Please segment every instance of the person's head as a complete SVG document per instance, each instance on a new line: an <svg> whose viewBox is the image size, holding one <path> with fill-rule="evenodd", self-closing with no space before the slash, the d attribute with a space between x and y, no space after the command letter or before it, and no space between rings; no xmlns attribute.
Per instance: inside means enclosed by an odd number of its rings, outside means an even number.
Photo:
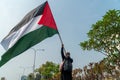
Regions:
<svg viewBox="0 0 120 80"><path fill-rule="evenodd" d="M70 52L68 52L65 54L66 58L70 57Z"/></svg>

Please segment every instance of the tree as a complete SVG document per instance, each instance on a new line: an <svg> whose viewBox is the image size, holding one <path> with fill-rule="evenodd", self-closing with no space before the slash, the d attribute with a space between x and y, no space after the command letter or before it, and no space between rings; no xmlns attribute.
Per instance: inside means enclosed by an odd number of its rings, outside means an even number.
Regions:
<svg viewBox="0 0 120 80"><path fill-rule="evenodd" d="M59 65L52 62L47 62L44 64L39 68L37 70L42 76L43 78L44 76L45 80L47 80L51 78L55 75L59 73Z"/></svg>
<svg viewBox="0 0 120 80"><path fill-rule="evenodd" d="M1 80L6 80L5 77L2 77Z"/></svg>
<svg viewBox="0 0 120 80"><path fill-rule="evenodd" d="M97 21L96 23L92 25L92 29L87 33L89 39L86 41L80 43L80 47L81 46L83 50L90 50L94 49L94 50L102 53L108 56L115 56L115 57L119 55L120 53L120 10L110 10L103 16L102 20Z"/></svg>
<svg viewBox="0 0 120 80"><path fill-rule="evenodd" d="M27 80L34 80L34 74L32 73L31 72L28 76Z"/></svg>

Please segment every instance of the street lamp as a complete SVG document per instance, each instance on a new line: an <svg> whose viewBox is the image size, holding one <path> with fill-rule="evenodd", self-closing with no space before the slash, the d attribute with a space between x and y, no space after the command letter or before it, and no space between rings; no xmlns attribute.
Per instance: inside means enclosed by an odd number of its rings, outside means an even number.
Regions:
<svg viewBox="0 0 120 80"><path fill-rule="evenodd" d="M43 49L39 49L31 48L34 52L34 57L33 70L33 74L35 69L36 56L37 51L46 51Z"/></svg>

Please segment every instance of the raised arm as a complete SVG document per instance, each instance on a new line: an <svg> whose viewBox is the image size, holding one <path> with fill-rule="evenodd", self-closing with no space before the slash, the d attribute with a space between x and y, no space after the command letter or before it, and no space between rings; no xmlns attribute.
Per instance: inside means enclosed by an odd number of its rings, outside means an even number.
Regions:
<svg viewBox="0 0 120 80"><path fill-rule="evenodd" d="M64 45L62 43L61 52L62 62L65 58L64 51Z"/></svg>

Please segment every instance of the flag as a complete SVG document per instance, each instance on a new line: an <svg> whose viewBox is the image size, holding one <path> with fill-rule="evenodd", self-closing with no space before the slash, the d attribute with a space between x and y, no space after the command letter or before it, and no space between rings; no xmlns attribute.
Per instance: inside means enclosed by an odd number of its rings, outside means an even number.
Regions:
<svg viewBox="0 0 120 80"><path fill-rule="evenodd" d="M10 60L11 59L19 55L31 47L37 44L45 39L49 37L52 37L54 34L58 33L56 24L53 17L52 13L49 6L48 2L46 0L46 2L42 4L28 13L20 22L20 23L17 24L9 33L1 42L1 44L4 48L7 51L1 56L0 67Z"/></svg>

